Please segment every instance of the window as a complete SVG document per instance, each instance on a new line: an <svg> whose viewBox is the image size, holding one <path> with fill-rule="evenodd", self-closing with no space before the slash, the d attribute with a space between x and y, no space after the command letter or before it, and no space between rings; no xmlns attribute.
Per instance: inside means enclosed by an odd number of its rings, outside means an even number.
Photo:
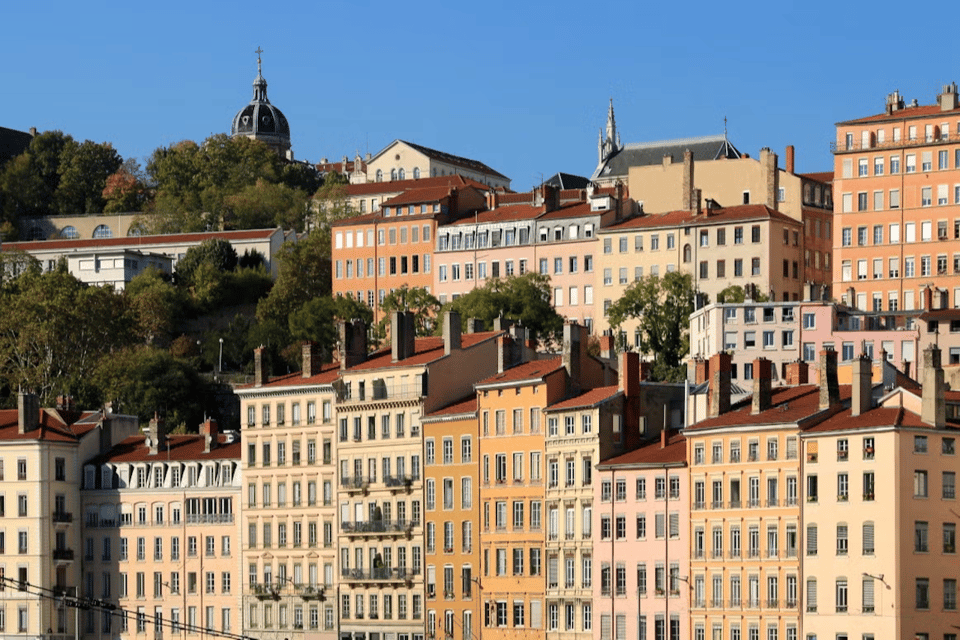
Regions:
<svg viewBox="0 0 960 640"><path fill-rule="evenodd" d="M930 609L930 599L929 578L917 578L915 582L916 606L917 609Z"/></svg>
<svg viewBox="0 0 960 640"><path fill-rule="evenodd" d="M846 612L848 607L848 588L847 579L841 578L836 580L835 588L836 600L836 612L841 613Z"/></svg>
<svg viewBox="0 0 960 640"><path fill-rule="evenodd" d="M927 471L923 470L916 470L914 473L914 497L919 497L924 498L928 497L928 484Z"/></svg>

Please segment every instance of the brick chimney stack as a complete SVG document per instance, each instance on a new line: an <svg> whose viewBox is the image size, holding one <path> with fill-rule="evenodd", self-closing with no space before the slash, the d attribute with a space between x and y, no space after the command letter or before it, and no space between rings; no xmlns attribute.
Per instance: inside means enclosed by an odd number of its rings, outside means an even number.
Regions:
<svg viewBox="0 0 960 640"><path fill-rule="evenodd" d="M852 381L851 416L856 417L870 410L872 402L872 359L866 354L862 354L852 361Z"/></svg>
<svg viewBox="0 0 960 640"><path fill-rule="evenodd" d="M269 368L268 357L265 350L265 347L262 345L254 350L255 368L254 374L255 376L255 386L258 388L269 381Z"/></svg>
<svg viewBox="0 0 960 640"><path fill-rule="evenodd" d="M311 341L307 341L302 344L302 378L309 378L320 373L322 365L322 359L320 347L317 343Z"/></svg>
<svg viewBox="0 0 960 640"><path fill-rule="evenodd" d="M771 371L771 361L765 358L756 358L753 363L754 377L752 405L752 414L758 414L768 409L772 406Z"/></svg>
<svg viewBox="0 0 960 640"><path fill-rule="evenodd" d="M695 211L695 206L693 201L694 189L695 184L694 179L695 172L694 165L694 153L690 150L685 150L683 154L681 208L686 211Z"/></svg>
<svg viewBox="0 0 960 640"><path fill-rule="evenodd" d="M835 350L831 349L825 349L820 352L819 409L824 410L836 406L840 402L837 372L837 354Z"/></svg>
<svg viewBox="0 0 960 640"><path fill-rule="evenodd" d="M789 386L795 386L809 384L809 366L804 360L798 360L788 364L786 370L786 384Z"/></svg>
<svg viewBox="0 0 960 640"><path fill-rule="evenodd" d="M725 352L720 352L711 357L709 365L710 380L708 390L708 417L713 418L729 411L731 404L731 356Z"/></svg>
<svg viewBox="0 0 960 640"><path fill-rule="evenodd" d="M787 145L786 149L785 158L785 169L787 173L791 174L795 174L795 149L794 145Z"/></svg>
<svg viewBox="0 0 960 640"><path fill-rule="evenodd" d="M39 399L37 395L29 392L20 391L18 394L18 433L21 434L29 433L38 427L40 416Z"/></svg>
<svg viewBox="0 0 960 640"><path fill-rule="evenodd" d="M945 427L946 414L945 393L945 381L944 372L941 365L941 351L935 344L931 344L924 350L923 357L921 407L921 420L926 423L936 428L941 429Z"/></svg>
<svg viewBox="0 0 960 640"><path fill-rule="evenodd" d="M218 446L218 441L219 429L216 419L208 418L200 425L200 433L204 438L204 452L207 453L214 449Z"/></svg>
<svg viewBox="0 0 960 640"><path fill-rule="evenodd" d="M461 321L459 312L450 310L446 312L443 322L443 333L444 351L445 355L449 355L454 351L459 351L461 348Z"/></svg>

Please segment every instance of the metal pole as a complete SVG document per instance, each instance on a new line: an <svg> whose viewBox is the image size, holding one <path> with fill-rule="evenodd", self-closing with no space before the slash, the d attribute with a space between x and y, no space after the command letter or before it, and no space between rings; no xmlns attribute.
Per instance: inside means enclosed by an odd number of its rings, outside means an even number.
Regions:
<svg viewBox="0 0 960 640"><path fill-rule="evenodd" d="M219 338L219 354L218 371L218 375L222 373L222 364L223 342L223 338Z"/></svg>

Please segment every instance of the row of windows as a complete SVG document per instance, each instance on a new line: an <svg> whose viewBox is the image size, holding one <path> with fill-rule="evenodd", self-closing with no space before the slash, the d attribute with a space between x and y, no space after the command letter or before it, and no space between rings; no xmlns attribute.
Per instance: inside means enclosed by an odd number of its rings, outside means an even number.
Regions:
<svg viewBox="0 0 960 640"><path fill-rule="evenodd" d="M768 461L777 461L781 453L781 439L777 436L770 436L765 439L764 459ZM741 463L741 440L734 439L728 441L728 453L727 460L731 463ZM715 441L710 444L711 457L710 464L722 464L724 460L724 443L720 441ZM749 439L747 443L747 461L752 462L760 460L760 439ZM785 460L797 459L797 436L789 436L784 439L786 448ZM706 445L702 443L694 443L694 465L706 464ZM751 487L755 484L759 485L759 478L750 478ZM731 486L735 484L739 489L739 479L731 480ZM775 485L776 477L771 479Z"/></svg>
<svg viewBox="0 0 960 640"><path fill-rule="evenodd" d="M601 540L609 540L613 534L617 540L626 540L628 535L626 515L618 514L613 519L608 515L601 516L600 529ZM676 540L680 534L679 514L659 512L654 515L654 538L664 540L667 524L669 524L669 537ZM639 540L645 540L648 536L647 518L646 513L637 513L635 517L635 537Z"/></svg>
<svg viewBox="0 0 960 640"><path fill-rule="evenodd" d="M371 441L379 439L404 438L409 436L417 438L421 435L419 422L407 420L407 414L401 411L395 414L385 413L367 416L365 421L362 416L352 416L352 432L349 428L350 420L346 416L339 419L339 442L353 442L358 443L364 440ZM355 391L351 382L346 383L344 389L344 397L353 400L382 400L395 397L402 398L420 393L423 389L423 374L417 374L411 384L410 376L401 376L397 385L393 377L372 380L368 389L367 381L359 380ZM415 457L419 469L419 456ZM407 428L409 422L409 435Z"/></svg>
<svg viewBox="0 0 960 640"><path fill-rule="evenodd" d="M353 596L346 594L341 594L341 620L360 620L367 619L376 620L380 619L389 620L405 620L409 619L420 620L423 615L423 602L421 594L413 594L411 599L412 605L412 610L408 610L408 596L404 594L396 594L396 610L394 610L394 594L383 593L385 594L357 594ZM351 599L354 599L355 607L351 612ZM383 607L381 612L380 607L381 597ZM414 634L415 639L418 635L422 639L422 635ZM364 609L365 603L370 608Z"/></svg>
<svg viewBox="0 0 960 640"><path fill-rule="evenodd" d="M290 627L296 630L305 629L317 630L321 628L319 605L305 605L293 604L292 609L292 619L289 618L289 604L263 604L261 609L260 603L250 603L247 615L247 619L250 628L263 628L268 629L276 627L283 629ZM336 628L335 611L333 605L325 605L323 609L323 629L332 630ZM274 617L275 611L277 616L276 621Z"/></svg>
<svg viewBox="0 0 960 640"><path fill-rule="evenodd" d="M422 226L414 225L410 227L404 226L390 226L385 229L381 228L376 230L378 245L383 246L387 244L388 240L390 245L401 244L407 244L409 239L409 243L414 244L422 242L427 243L431 242L431 227L428 223ZM334 236L334 249L364 248L365 241L367 247L374 247L374 229L358 230L354 231L336 232ZM427 204L421 206L426 209Z"/></svg>
<svg viewBox="0 0 960 640"><path fill-rule="evenodd" d="M168 538L157 536L152 539L152 546L147 547L147 537L138 537L134 539L135 548L131 551L129 547L130 539L121 536L117 541L110 537L103 537L100 541L100 561L112 561L114 543L117 547L117 559L121 561L133 560L146 561L148 553L153 560L160 561L164 559L165 548L170 560L179 560L183 553L180 536L172 536ZM203 538L203 556L209 558L218 557L218 537L208 535ZM196 536L186 536L186 557L199 557L199 545L200 539ZM85 560L92 561L96 559L96 539L87 536L84 543ZM231 536L220 536L219 541L219 557L231 557Z"/></svg>
<svg viewBox="0 0 960 640"><path fill-rule="evenodd" d="M767 575L765 583L765 590L761 591L763 584L760 576L755 574L746 576L746 592L744 593L741 575L735 574L730 576L726 585L721 575L712 575L710 582L710 599L707 601L707 583L705 575L695 575L692 581L692 607L699 608L744 607L750 609L768 608L773 609L799 607L799 589L797 575L788 575L782 580L778 575ZM777 628L775 623L771 623L768 628L774 640L776 636ZM725 586L727 587L727 600L724 599Z"/></svg>
<svg viewBox="0 0 960 640"><path fill-rule="evenodd" d="M538 600L530 600L529 622L526 617L526 608L524 602L519 599L512 602L497 601L485 609L484 625L488 627L508 628L509 627L537 629L543 628L542 603ZM547 603L547 613L546 628L550 631L579 631L592 631L592 607L591 603L576 604L571 602L557 603ZM577 624L577 613L578 607L580 612L580 625ZM448 633L448 637L452 638L454 634ZM560 617L561 611L563 615L562 623ZM610 618L606 614L603 618Z"/></svg>
<svg viewBox="0 0 960 640"><path fill-rule="evenodd" d="M181 609L177 607L171 608L166 619L163 607L155 606L149 615L145 606L138 606L135 615L118 616L106 610L101 613L100 631L106 635L116 631L126 633L133 622L138 634L146 634L149 625L159 637L167 629L177 635L202 626L198 616L199 610L198 606L188 606L186 610L186 619L185 624L181 617ZM203 607L204 620L202 624L206 629L216 629L216 608L212 606ZM231 628L231 608L220 608L220 630L228 633ZM84 627L86 633L93 634L96 628L95 611L91 610L86 612ZM58 629L61 634L66 631L66 615L58 616ZM63 624L59 621L62 616ZM113 622L114 617L118 622Z"/></svg>
<svg viewBox="0 0 960 640"><path fill-rule="evenodd" d="M287 403L269 403L260 406L261 426L270 426L273 417L277 426L285 426L287 418ZM293 401L290 405L290 426L299 426L302 422L301 404ZM317 403L309 400L306 404L306 424L315 424L317 420ZM247 426L256 426L257 412L257 405L253 403L247 403ZM332 400L322 401L322 420L325 424L332 420Z"/></svg>
<svg viewBox="0 0 960 640"><path fill-rule="evenodd" d="M798 540L797 524L786 524L783 528L783 546L781 547L780 524L770 524L766 526L765 555L761 551L761 528L759 524L746 526L746 541L742 539L742 525L734 524L729 527L725 549L724 529L720 526L713 526L710 531L710 557L714 559L732 558L737 559L744 557L755 558L778 558L782 555L788 558L797 558ZM707 547L706 531L704 527L695 527L693 533L693 554L695 559L702 559L706 557Z"/></svg>
<svg viewBox="0 0 960 640"><path fill-rule="evenodd" d="M614 482L604 479L601 484L601 502L609 502L612 498L617 502L625 502L627 498L627 479L619 478ZM667 500L667 479L664 475L654 478L654 485L653 500ZM647 500L647 477L636 477L635 482L635 500L642 501ZM680 476L670 475L669 480L669 500L676 500L680 499Z"/></svg>
<svg viewBox="0 0 960 640"><path fill-rule="evenodd" d="M445 554L452 554L456 546L454 521L446 521L442 523L442 546L437 547L437 523L431 521L426 523L426 553L435 555L439 550ZM460 524L461 535L460 540L462 553L471 553L473 548L473 520L463 520ZM432 567L428 567L428 579L430 576L430 571Z"/></svg>
<svg viewBox="0 0 960 640"><path fill-rule="evenodd" d="M727 228L722 227L715 230L714 237L716 246L727 246ZM732 245L744 244L744 226L734 226L732 236ZM648 235L649 241L648 246L650 251L660 251L660 236L657 232ZM750 230L750 242L756 244L761 242L761 225L751 225ZM636 233L633 237L633 252L644 252L644 235ZM629 249L629 236L624 235L616 238L619 253L627 253ZM710 230L700 230L698 238L700 247L710 247ZM608 254L613 253L613 247L614 237L605 237L603 241L603 253ZM665 233L666 247L669 251L675 248L675 233ZM799 244L798 232L794 232L794 246ZM691 235L690 227L683 230L685 235Z"/></svg>
<svg viewBox="0 0 960 640"><path fill-rule="evenodd" d="M842 246L854 246L854 233L856 233L856 246L879 246L885 244L901 244L901 223L891 223L887 225L879 224L870 226L844 227L842 231ZM954 219L951 233L948 220L937 220L937 240L945 240L949 238L960 239L960 219ZM904 222L903 227L904 232L903 242L908 243L917 243L917 222ZM920 221L920 242L933 242L933 221Z"/></svg>
<svg viewBox="0 0 960 640"><path fill-rule="evenodd" d="M508 227L482 231L450 232L438 232L438 251L452 251L482 249L490 247L528 245L531 241L531 234L529 225L519 227ZM581 239L580 225L572 224L568 226L555 226L551 228L540 226L537 235L539 243L546 243L552 241L575 240ZM594 237L595 225L587 222L583 227L582 239L589 239Z"/></svg>
<svg viewBox="0 0 960 640"><path fill-rule="evenodd" d="M885 175L885 171L891 175L897 175L901 173L901 158L904 162L905 173L917 173L917 153L907 153L902 156L898 154L887 156L861 157L856 159L857 177L876 177ZM960 148L954 149L952 154L950 149L941 149L935 152L931 150L920 152L920 172L927 173L934 171L934 156L936 152L936 170L941 171L956 169L960 169ZM842 162L842 175L844 179L853 178L854 158L844 158Z"/></svg>
<svg viewBox="0 0 960 640"><path fill-rule="evenodd" d="M302 464L313 465L318 463L316 440L311 438L306 440L305 457L303 455L303 442L295 437L290 441L279 438L274 441L261 441L259 445L255 442L247 443L247 467L253 467L258 465L258 448L259 450L259 465L263 467L292 465L297 466ZM332 443L330 439L322 439L322 464L332 464ZM265 420L269 420L268 412L265 416ZM268 421L263 425L269 425ZM290 454L288 459L288 449Z"/></svg>
<svg viewBox="0 0 960 640"><path fill-rule="evenodd" d="M231 581L232 573L228 571L217 573L210 570L201 574L197 572L187 572L185 584L181 584L181 575L179 571L173 571L165 576L162 572L157 571L152 573L152 590L149 594L154 598L162 598L167 594L181 594L182 590L191 595L202 593L210 595L231 595ZM148 596L147 585L147 575L144 571L133 574L135 588L131 592L127 572L122 572L117 575L118 581L116 595L121 598L134 597L143 599ZM101 574L99 597L106 598L113 598L111 581L112 573L106 571ZM85 572L84 595L88 597L95 597L94 572Z"/></svg>
<svg viewBox="0 0 960 640"><path fill-rule="evenodd" d="M362 488L381 481L389 487L401 487L420 480L421 472L420 455L414 454L407 457L403 455L394 457L384 456L380 458L372 456L366 458L340 459L340 486L348 488Z"/></svg>
<svg viewBox="0 0 960 640"><path fill-rule="evenodd" d="M494 524L497 532L507 532L508 523L512 524L512 531L521 532L525 530L536 532L542 530L543 504L538 500L515 500L511 502L504 500L493 501L493 510ZM483 506L483 524L485 532L491 530L491 501L484 501ZM557 529L557 522L558 514L557 509L553 508L549 511L550 525L555 533ZM589 506L584 513L585 523L590 521L590 511Z"/></svg>
<svg viewBox="0 0 960 640"><path fill-rule="evenodd" d="M454 478L442 478L441 483L441 501L438 507L444 510L453 510L455 502ZM472 489L472 477L468 476L460 479L460 510L472 509L473 500ZM436 487L437 481L433 478L428 478L425 482L425 509L432 512L438 508Z"/></svg>
<svg viewBox="0 0 960 640"><path fill-rule="evenodd" d="M336 260L335 265L335 275L336 279L371 278L377 275L381 277L422 273L426 274L431 273L432 254L413 254L400 256L380 257L376 259L376 274L374 270L374 258L358 258L354 260ZM444 272L441 266L441 277ZM358 301L363 301L358 296Z"/></svg>
<svg viewBox="0 0 960 640"><path fill-rule="evenodd" d="M228 524L233 522L234 507L232 497L206 497L204 498L187 498L183 504L179 502L164 503L160 502L129 504L131 503L89 505L85 508L84 525L89 528L108 528L135 525L155 525L187 523L194 524ZM67 516L65 498L59 494L55 499L54 519L58 516Z"/></svg>
<svg viewBox="0 0 960 640"><path fill-rule="evenodd" d="M259 503L260 508L286 507L289 501L292 506L317 506L318 502L317 487L317 481L311 480L305 483L306 496L303 495L304 484L300 481L293 481L289 482L290 492L288 496L288 483L284 481L277 482L275 486L272 482L265 481L260 484L259 494L262 499ZM254 508L258 507L258 486L254 481L247 484L247 507ZM333 490L331 480L323 480L322 485L322 498L324 506L332 504Z"/></svg>
<svg viewBox="0 0 960 640"><path fill-rule="evenodd" d="M275 524L271 521L261 522L259 528L257 523L252 521L248 523L247 540L248 548L287 548L291 546L295 548L307 547L314 548L318 547L320 543L318 539L318 522L309 520L306 524L306 541L304 541L304 523L298 519L291 522L279 522ZM323 522L323 547L329 547L333 545L334 528L332 522ZM258 546L258 532L262 534ZM276 532L276 540L274 540L274 532Z"/></svg>
<svg viewBox="0 0 960 640"><path fill-rule="evenodd" d="M927 277L933 276L935 270L937 275L960 275L960 253L954 253L951 260L947 253L943 253L935 256L925 255L920 256L918 270L916 256L905 256L903 264L902 278ZM883 258L872 258L872 264L870 259L859 259L856 263L856 280L866 280L872 273L872 279L876 280L887 279L897 279L901 277L899 257L891 257L886 260L886 266ZM841 281L849 282L854 280L853 268L854 264L852 260L844 260L841 264ZM898 310L899 291L890 291L889 302L894 305L890 310ZM912 295L904 294L905 309L910 310L914 309L914 301ZM878 297L875 293L874 298Z"/></svg>
<svg viewBox="0 0 960 640"><path fill-rule="evenodd" d="M843 142L837 145L842 150L869 149L875 146L882 147L887 144L886 138L887 130L881 127L875 131L865 130L860 131L860 140L854 143L854 132L845 132ZM908 125L907 130L907 141L912 143L921 142L927 142L946 141L950 140L950 122L942 122L938 124L927 124L923 125L922 137L919 137L919 125ZM893 144L901 143L902 138L902 126L893 126L891 130ZM957 130L960 131L960 121L957 121ZM898 91L892 97L899 98Z"/></svg>
<svg viewBox="0 0 960 640"><path fill-rule="evenodd" d="M292 574L285 560L281 560L275 567L272 562L265 562L262 566L262 574L263 582L259 582L261 574L260 568L256 562L249 563L247 567L248 573L248 583L254 592L257 586L266 586L273 587L290 583L297 587L306 586L316 588L321 585L326 586L331 586L335 584L334 563L324 563L322 567L323 575L319 575L320 566L315 562L310 562L305 565L300 562L292 562Z"/></svg>
<svg viewBox="0 0 960 640"><path fill-rule="evenodd" d="M528 454L521 452L495 454L492 459L493 465L493 479L499 486L511 482L515 484L521 484L527 481L533 484L539 484L542 480L542 451L533 451ZM488 453L482 457L482 466L481 471L483 484L488 486L491 482L491 457ZM556 476L551 478L552 486L556 486L559 481L558 469L552 469ZM527 476L524 475L524 464L528 459ZM508 456L512 463L508 471Z"/></svg>

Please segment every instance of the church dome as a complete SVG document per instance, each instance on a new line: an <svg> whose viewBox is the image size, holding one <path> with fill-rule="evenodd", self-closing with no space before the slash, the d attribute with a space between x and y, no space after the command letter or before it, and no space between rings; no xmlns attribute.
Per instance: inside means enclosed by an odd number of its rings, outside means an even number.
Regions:
<svg viewBox="0 0 960 640"><path fill-rule="evenodd" d="M267 81L262 77L261 64L258 49L258 74L253 83L253 99L236 114L233 120L231 131L231 136L242 135L262 141L278 151L282 156L287 157L291 146L289 125L287 119L279 109L270 103L267 97Z"/></svg>

